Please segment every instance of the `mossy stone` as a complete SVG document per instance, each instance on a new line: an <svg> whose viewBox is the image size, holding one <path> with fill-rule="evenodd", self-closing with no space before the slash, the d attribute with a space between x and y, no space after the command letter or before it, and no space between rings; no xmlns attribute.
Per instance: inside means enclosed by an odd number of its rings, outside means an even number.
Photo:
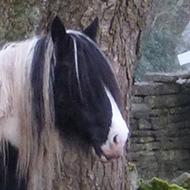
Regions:
<svg viewBox="0 0 190 190"><path fill-rule="evenodd" d="M170 184L166 181L156 178L153 178L151 181L147 182L146 182L143 180L141 180L141 183L140 190L188 190L183 188L184 187L179 187L178 185L174 184Z"/></svg>
<svg viewBox="0 0 190 190"><path fill-rule="evenodd" d="M189 190L190 190L190 178L187 178L184 182L182 186L186 189Z"/></svg>

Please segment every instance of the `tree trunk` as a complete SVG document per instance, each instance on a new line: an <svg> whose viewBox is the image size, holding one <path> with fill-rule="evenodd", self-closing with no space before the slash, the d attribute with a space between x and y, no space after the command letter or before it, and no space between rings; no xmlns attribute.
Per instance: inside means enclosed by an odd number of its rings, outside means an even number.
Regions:
<svg viewBox="0 0 190 190"><path fill-rule="evenodd" d="M139 47L142 29L145 24L147 14L150 8L152 0L91 0L59 0L55 1L51 0L10 0L4 2L0 2L0 11L1 15L0 22L0 38L4 44L4 42L26 38L34 33L39 34L47 29L51 19L58 13L67 29L72 29L83 30L97 15L99 18L99 30L97 38L97 42L106 55L110 58L110 62L115 73L122 93L122 101L123 113L127 121L129 121L131 91L134 77L134 66L137 56L139 56ZM65 190L127 190L131 189L127 176L127 162L125 158L116 160L111 163L104 164L98 161L92 156L90 152L87 154L80 149L73 145L65 143L64 150L64 158L63 167L64 169L61 181L55 183L56 189Z"/></svg>

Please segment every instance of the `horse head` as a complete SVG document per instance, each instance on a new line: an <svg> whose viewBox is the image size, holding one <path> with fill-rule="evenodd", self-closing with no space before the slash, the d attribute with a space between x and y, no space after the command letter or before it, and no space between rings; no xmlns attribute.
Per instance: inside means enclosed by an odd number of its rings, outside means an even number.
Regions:
<svg viewBox="0 0 190 190"><path fill-rule="evenodd" d="M73 30L66 31L61 21L56 17L53 21L51 29L51 36L54 46L55 51L54 82L53 87L54 95L55 117L55 125L65 136L74 134L82 139L87 143L93 147L97 155L104 161L120 157L122 156L126 141L129 133L128 128L124 120L117 104L119 95L118 87L113 73L105 57L95 43L95 38L98 25L98 21L97 17L83 32L71 31Z"/></svg>

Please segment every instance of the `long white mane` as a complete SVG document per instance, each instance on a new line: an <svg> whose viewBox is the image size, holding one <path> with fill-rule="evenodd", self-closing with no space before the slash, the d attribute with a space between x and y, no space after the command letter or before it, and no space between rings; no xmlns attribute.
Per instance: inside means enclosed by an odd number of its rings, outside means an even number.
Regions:
<svg viewBox="0 0 190 190"><path fill-rule="evenodd" d="M39 190L40 189L52 189L52 180L54 177L54 171L55 167L61 168L61 144L59 140L59 136L54 127L53 103L51 104L49 91L50 87L52 90L50 75L50 56L53 56L53 46L51 38L48 38L48 44L45 55L45 63L43 77L43 89L42 94L44 101L45 109L44 118L45 122L40 141L36 136L37 132L37 129L34 125L34 119L32 111L32 96L33 96L31 88L31 70L34 53L39 38L34 38L21 42L8 44L4 46L0 53L0 141L3 153L5 150L5 142L8 141L13 145L18 148L19 155L18 158L18 175L20 179L29 175L29 189ZM54 166L57 162L58 166Z"/></svg>

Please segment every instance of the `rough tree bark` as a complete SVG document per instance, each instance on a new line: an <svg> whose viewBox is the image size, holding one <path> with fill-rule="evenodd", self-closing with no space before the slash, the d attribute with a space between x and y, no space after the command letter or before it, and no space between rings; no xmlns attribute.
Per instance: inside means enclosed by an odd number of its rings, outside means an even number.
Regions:
<svg viewBox="0 0 190 190"><path fill-rule="evenodd" d="M145 24L147 14L151 6L152 0L56 0L4 0L0 2L0 11L1 15L0 22L0 35L1 43L4 43L8 41L23 39L34 34L40 34L47 29L51 19L58 13L67 28L72 29L82 30L98 15L100 22L99 32L97 41L100 47L109 58L112 66L117 78L122 94L123 113L127 121L128 120L130 111L130 101L132 86L134 78L134 67L137 56L139 56L139 48L142 28ZM75 146L67 145L66 142L64 149L64 171L62 177L62 181L56 182L57 189L62 190L127 190L131 189L127 177L127 162L125 158L120 159L106 164L101 163L94 158L91 153L87 154L82 151Z"/></svg>

